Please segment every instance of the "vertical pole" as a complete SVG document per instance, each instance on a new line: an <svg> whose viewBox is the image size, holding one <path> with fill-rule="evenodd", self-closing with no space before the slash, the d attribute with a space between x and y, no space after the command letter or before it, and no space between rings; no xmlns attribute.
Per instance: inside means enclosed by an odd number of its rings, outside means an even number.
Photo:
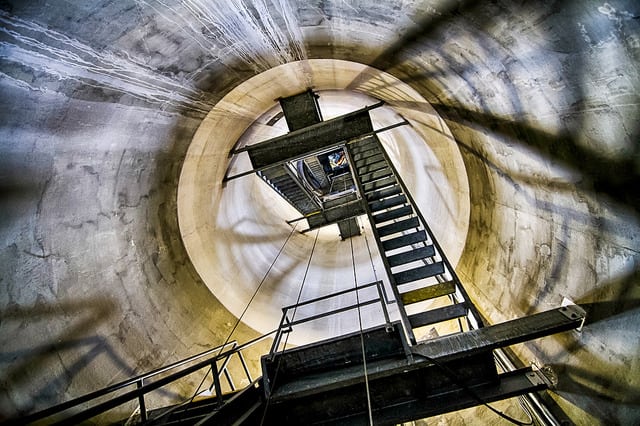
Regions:
<svg viewBox="0 0 640 426"><path fill-rule="evenodd" d="M285 320L287 310L288 309L284 308L282 309L283 313L283 314L277 330L274 339L270 352L271 360L274 356L278 349L282 335L283 324Z"/></svg>
<svg viewBox="0 0 640 426"><path fill-rule="evenodd" d="M389 316L386 305L384 301L382 290L382 281L376 281L376 286L379 296L380 303L382 308L384 317L385 319L386 329L388 330L392 329Z"/></svg>
<svg viewBox="0 0 640 426"><path fill-rule="evenodd" d="M231 391L235 391L236 390L235 385L227 368L225 367L223 370L225 377L230 387Z"/></svg>
<svg viewBox="0 0 640 426"><path fill-rule="evenodd" d="M217 405L220 406L222 405L222 392L217 364L217 360L216 361L215 358L211 364L211 370L213 375L215 392L216 394Z"/></svg>
<svg viewBox="0 0 640 426"><path fill-rule="evenodd" d="M148 420L144 394L145 393L141 392L138 397L139 403L141 420L142 422L146 422ZM140 379L140 380L136 382L137 389L141 389L142 388L144 384L143 379Z"/></svg>
<svg viewBox="0 0 640 426"><path fill-rule="evenodd" d="M253 380L247 365L242 354L242 352L238 352L238 356L240 360L242 367L249 381L249 383L253 382Z"/></svg>

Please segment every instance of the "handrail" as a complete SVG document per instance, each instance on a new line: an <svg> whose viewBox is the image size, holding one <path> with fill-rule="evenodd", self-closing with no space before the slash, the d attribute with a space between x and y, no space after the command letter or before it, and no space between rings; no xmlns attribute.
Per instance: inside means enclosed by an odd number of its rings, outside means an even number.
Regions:
<svg viewBox="0 0 640 426"><path fill-rule="evenodd" d="M282 308L282 317L277 329L269 354L270 356L274 356L277 351L281 341L282 335L292 331L292 326L340 313L379 302L383 311L386 326L390 327L390 319L381 289L383 285L383 281L375 281L358 286L358 284L353 288L343 290L288 306ZM378 289L378 297L332 310L293 321L288 318L287 314L290 309L295 308L346 294L352 292L368 288L374 286Z"/></svg>
<svg viewBox="0 0 640 426"><path fill-rule="evenodd" d="M485 326L480 315L463 286L455 270L450 263L427 222L424 218L420 210L416 206L415 212L427 233L432 241L433 245L436 249L442 259L442 261L450 273L457 289L459 290L468 306L469 309L477 323L481 327ZM391 169L408 200L411 205L417 206L412 196L398 172L381 142L378 139L377 142L386 161Z"/></svg>
<svg viewBox="0 0 640 426"><path fill-rule="evenodd" d="M379 281L369 283L365 284L333 293L308 300L299 303L286 306L282 308L283 312L295 307L305 306L306 305L320 301L339 296L345 294L358 290L364 289L376 285L377 285L381 282Z"/></svg>
<svg viewBox="0 0 640 426"><path fill-rule="evenodd" d="M23 423L31 423L63 412L69 409L133 385L137 385L135 389L66 418L61 422L68 423L81 422L118 406L129 401L142 397L146 394L167 384L184 377L198 370L211 365L221 359L228 358L235 354L239 354L243 350L261 341L274 334L278 330L274 330L238 346L237 341L229 342L179 361L107 387L26 416L19 420ZM199 362L149 384L143 384L144 380L173 369L179 368L200 358L209 357ZM223 349L229 346L233 346L228 351ZM217 355L209 356L217 351Z"/></svg>
<svg viewBox="0 0 640 426"><path fill-rule="evenodd" d="M376 303L380 301L380 297L372 299L366 301L362 301L356 304L351 305L339 308L329 311L318 314L295 321L291 321L287 323L289 327L322 318L328 316L348 311L357 307L361 307Z"/></svg>

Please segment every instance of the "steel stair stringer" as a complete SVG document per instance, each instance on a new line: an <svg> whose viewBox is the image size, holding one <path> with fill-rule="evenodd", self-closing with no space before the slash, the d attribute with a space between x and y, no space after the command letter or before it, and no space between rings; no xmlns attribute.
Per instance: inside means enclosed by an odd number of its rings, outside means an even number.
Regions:
<svg viewBox="0 0 640 426"><path fill-rule="evenodd" d="M365 201L365 208L390 284L395 296L403 325L412 344L417 344L414 329L455 319L466 318L468 329L483 327L482 319L469 297L443 251L376 135L372 134L349 142L346 147L358 190ZM408 306L448 295L451 305L408 314Z"/></svg>

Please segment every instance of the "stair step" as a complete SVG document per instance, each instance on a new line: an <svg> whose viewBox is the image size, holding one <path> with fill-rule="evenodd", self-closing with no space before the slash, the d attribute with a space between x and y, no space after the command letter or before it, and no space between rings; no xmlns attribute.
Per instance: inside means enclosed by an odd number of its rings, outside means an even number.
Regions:
<svg viewBox="0 0 640 426"><path fill-rule="evenodd" d="M452 280L447 282L439 283L418 289L407 292L401 294L402 304L407 305L420 302L455 293L455 286Z"/></svg>
<svg viewBox="0 0 640 426"><path fill-rule="evenodd" d="M390 168L384 168L384 169L362 175L361 176L361 182L364 184L380 179L390 176L392 176L392 172Z"/></svg>
<svg viewBox="0 0 640 426"><path fill-rule="evenodd" d="M400 272L393 274L394 280L396 285L400 285L408 283L435 276L444 273L444 266L443 262L435 262L437 263L430 264L416 268Z"/></svg>
<svg viewBox="0 0 640 426"><path fill-rule="evenodd" d="M407 200L405 196L401 194L392 197L379 200L369 203L369 207L372 212L374 212L388 208L406 203Z"/></svg>
<svg viewBox="0 0 640 426"><path fill-rule="evenodd" d="M417 232L400 236L383 242L382 243L383 248L385 252L406 246L412 244L426 241L426 231L422 230Z"/></svg>
<svg viewBox="0 0 640 426"><path fill-rule="evenodd" d="M378 141L373 137L366 139L350 145L350 148L353 153L361 153L367 150L374 148L378 148L380 145Z"/></svg>
<svg viewBox="0 0 640 426"><path fill-rule="evenodd" d="M290 177L286 176L288 177L280 177L273 179L270 181L273 185L280 186L293 183Z"/></svg>
<svg viewBox="0 0 640 426"><path fill-rule="evenodd" d="M362 160L362 159L371 157L380 153L381 152L378 146L372 146L370 147L357 153L358 154L354 153L352 156L353 161L357 161Z"/></svg>
<svg viewBox="0 0 640 426"><path fill-rule="evenodd" d="M379 224L391 220L411 215L413 212L412 206L406 205L408 206L403 206L395 209L383 212L373 216L373 220L375 224Z"/></svg>
<svg viewBox="0 0 640 426"><path fill-rule="evenodd" d="M417 228L419 225L419 221L417 217L411 217L411 218L396 222L388 225L382 226L376 229L379 237L383 237L404 231L410 229Z"/></svg>
<svg viewBox="0 0 640 426"><path fill-rule="evenodd" d="M442 307L408 316L411 327L415 328L438 323L458 318L463 317L467 314L467 307L462 303Z"/></svg>
<svg viewBox="0 0 640 426"><path fill-rule="evenodd" d="M287 187L285 188L279 187L280 191L291 197L296 196L307 198L308 198L304 192L296 185L297 186L291 187Z"/></svg>
<svg viewBox="0 0 640 426"><path fill-rule="evenodd" d="M362 176L363 175L369 173L375 172L375 171L383 169L388 168L388 164L385 160L381 160L377 162L372 164L362 166L357 168L357 170L358 174Z"/></svg>
<svg viewBox="0 0 640 426"><path fill-rule="evenodd" d="M377 154L360 160L355 161L355 167L358 168L368 165L370 165L381 161L385 161L385 159L382 153L381 152Z"/></svg>
<svg viewBox="0 0 640 426"><path fill-rule="evenodd" d="M401 187L398 185L394 185L396 186L389 187L381 190L370 192L366 194L366 199L369 201L377 200L401 193Z"/></svg>
<svg viewBox="0 0 640 426"><path fill-rule="evenodd" d="M285 167L281 166L276 166L264 170L261 172L263 176L267 177L269 179L273 179L278 177L281 176L287 175L287 172Z"/></svg>
<svg viewBox="0 0 640 426"><path fill-rule="evenodd" d="M390 176L385 178L369 183L363 185L363 191L366 193L376 190L381 189L388 186L398 184L394 176Z"/></svg>
<svg viewBox="0 0 640 426"><path fill-rule="evenodd" d="M296 183L290 180L283 180L279 182L273 182L273 185L281 189L285 189L296 188L299 186Z"/></svg>
<svg viewBox="0 0 640 426"><path fill-rule="evenodd" d="M428 245L415 249L404 252L387 257L388 262L390 267L393 267L413 262L418 260L427 258L435 255L435 250L432 245Z"/></svg>

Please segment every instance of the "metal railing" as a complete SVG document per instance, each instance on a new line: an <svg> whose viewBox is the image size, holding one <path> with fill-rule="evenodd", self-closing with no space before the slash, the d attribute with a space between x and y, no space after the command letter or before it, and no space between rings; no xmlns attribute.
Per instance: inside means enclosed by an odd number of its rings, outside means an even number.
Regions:
<svg viewBox="0 0 640 426"><path fill-rule="evenodd" d="M383 314L386 327L390 329L392 327L386 304L386 294L384 291L382 280L369 283L326 295L288 306L282 308L283 314L275 335L269 355L272 357L277 353L282 342L283 335L292 332L294 326L326 317L339 314L350 310L357 309L364 306L380 303ZM290 310L296 310L301 307L350 293L376 286L378 296L373 298L344 306L324 312L299 319L294 318L290 319L288 314Z"/></svg>
<svg viewBox="0 0 640 426"><path fill-rule="evenodd" d="M237 356L243 371L249 383L253 382L251 374L242 354L243 350L260 342L276 332L275 330L254 339L239 346L235 340L179 361L138 376L109 386L55 406L37 412L19 419L19 424L27 424L45 420L49 424L75 424L107 412L128 402L137 400L139 405L141 422L149 420L145 397L149 393L182 379L203 369L208 368L202 381L211 373L213 382L208 390L214 390L216 396L222 404L222 391L221 376L224 374L232 391L236 389L228 370L228 365L233 355ZM85 404L96 404L76 412L65 414L71 410L76 410ZM164 377L157 377L171 371L175 371ZM117 394L129 388L134 388L121 394ZM191 402L193 396L182 403ZM97 401L105 398L109 398L101 403ZM163 413L159 417L166 415L168 411Z"/></svg>

